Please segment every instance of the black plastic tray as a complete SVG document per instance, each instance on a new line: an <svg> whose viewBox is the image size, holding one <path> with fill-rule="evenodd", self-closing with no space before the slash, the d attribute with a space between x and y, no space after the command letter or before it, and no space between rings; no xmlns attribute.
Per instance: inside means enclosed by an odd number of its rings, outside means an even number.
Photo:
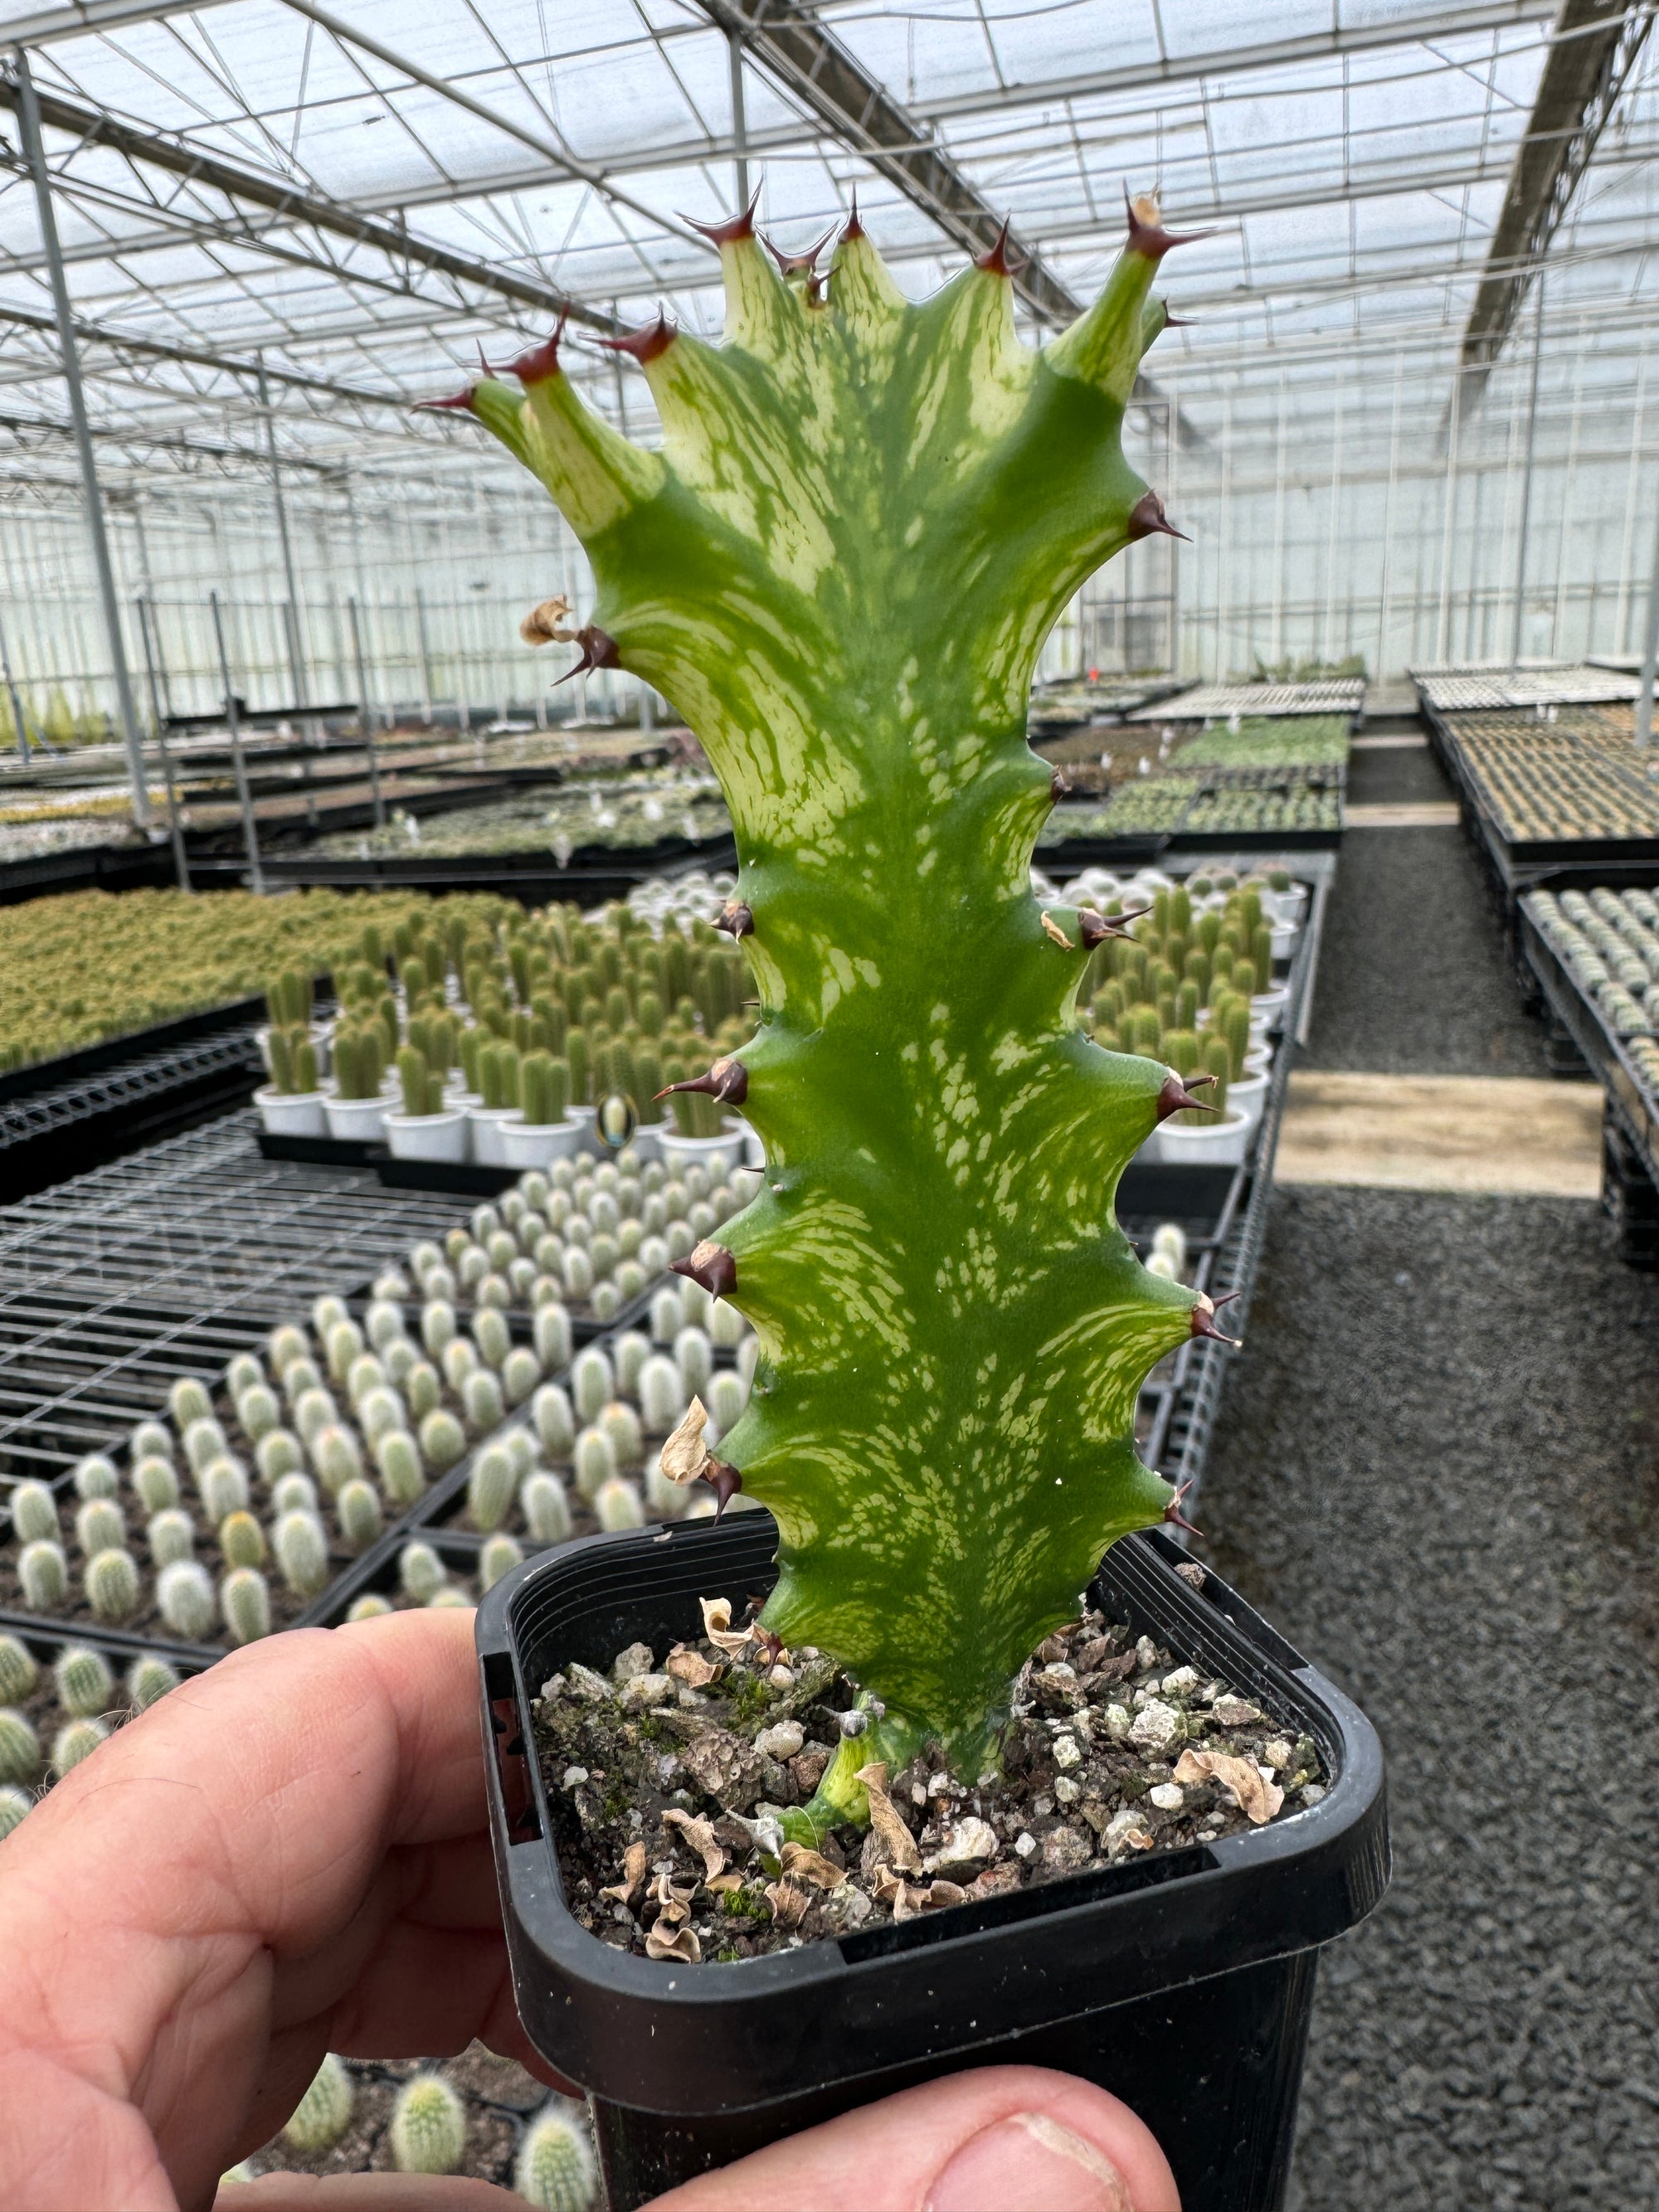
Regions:
<svg viewBox="0 0 1659 2212"><path fill-rule="evenodd" d="M988 2061L1052 2064L1097 2081L1128 2100L1165 2145L1185 2203L1208 2212L1261 2212L1283 2200L1316 1952L1370 1911L1386 1887L1389 1863L1382 1748L1362 1714L1212 1574L1200 1594L1173 1571L1182 1555L1159 1535L1127 1538L1109 1552L1091 1593L1109 1611L1239 1686L1287 1728L1312 1737L1331 1779L1320 1804L1261 1829L911 1921L723 1966L663 1967L601 1943L565 1909L550 1806L533 1752L532 1701L545 1677L572 1659L601 1668L635 1637L658 1648L699 1632L698 1598L726 1594L738 1606L775 1580L775 1523L761 1515L582 1540L525 1563L486 1595L477 1623L492 1832L517 2002L532 2041L550 2063L590 2090L612 2212L822 2118L914 2082Z"/></svg>
<svg viewBox="0 0 1659 2212"><path fill-rule="evenodd" d="M223 1030L263 1020L264 1000L256 994L107 1040L0 1074L0 1102L18 1098L110 1068L122 1061Z"/></svg>

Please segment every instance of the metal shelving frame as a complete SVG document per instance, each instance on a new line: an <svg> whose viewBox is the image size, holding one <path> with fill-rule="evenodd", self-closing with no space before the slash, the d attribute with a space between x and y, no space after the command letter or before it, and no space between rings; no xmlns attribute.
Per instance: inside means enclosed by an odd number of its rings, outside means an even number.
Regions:
<svg viewBox="0 0 1659 2212"><path fill-rule="evenodd" d="M283 1319L302 1314L319 1293L360 1296L383 1267L402 1263L413 1243L466 1219L470 1202L437 1194L386 1191L369 1170L331 1170L264 1160L255 1144L256 1116L241 1111L0 1210L0 1503L10 1482L24 1476L58 1479L82 1453L118 1442L135 1421L157 1411L178 1376L213 1373Z"/></svg>

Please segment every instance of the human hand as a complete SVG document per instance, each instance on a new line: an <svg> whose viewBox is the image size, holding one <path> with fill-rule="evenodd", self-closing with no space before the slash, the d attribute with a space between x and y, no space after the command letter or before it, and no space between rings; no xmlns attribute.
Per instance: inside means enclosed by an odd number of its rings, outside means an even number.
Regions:
<svg viewBox="0 0 1659 2212"><path fill-rule="evenodd" d="M525 2041L514 2008L487 1831L471 1613L437 1608L385 1617L341 1630L290 1632L233 1655L171 1692L72 1771L0 1848L0 2195L32 2212L169 2212L210 2205L221 2172L276 2132L299 2101L326 2050L386 2057L450 2055L476 2037L552 2079ZM354 2176L381 2208L516 2202L477 2183Z"/></svg>

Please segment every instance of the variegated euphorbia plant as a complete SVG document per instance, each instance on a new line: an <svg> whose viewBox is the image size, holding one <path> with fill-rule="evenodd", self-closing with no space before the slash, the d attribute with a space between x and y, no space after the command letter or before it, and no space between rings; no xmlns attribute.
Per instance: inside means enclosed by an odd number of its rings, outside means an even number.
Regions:
<svg viewBox="0 0 1659 2212"><path fill-rule="evenodd" d="M906 302L854 216L823 276L806 258L771 260L746 216L717 231L727 301L725 343L715 348L662 323L629 340L661 416L660 452L628 443L581 403L551 341L461 399L546 486L589 554L599 591L580 665L629 670L670 697L703 744L725 788L740 856L738 893L724 920L745 941L759 994L753 1041L709 1079L760 1132L769 1162L756 1198L692 1266L753 1322L763 1351L748 1411L720 1443L725 1474L776 1516L781 1573L763 1620L781 1638L834 1654L865 1686L872 1725L836 1760L814 1814L861 1807L850 1772L870 1758L907 1759L929 1739L970 1779L981 1771L1020 1665L1043 1635L1070 1617L1112 1540L1167 1516L1171 1487L1136 1459L1136 1395L1152 1365L1211 1319L1209 1301L1142 1268L1113 1215L1119 1175L1163 1115L1191 1103L1167 1067L1097 1048L1073 1006L1100 915L1035 901L1028 864L1053 798L1050 770L1025 742L1029 684L1042 642L1081 580L1133 539L1165 526L1160 504L1123 460L1119 432L1141 356L1166 319L1149 286L1170 238L1143 201L1102 296L1059 340L1039 352L1016 337L1008 268L996 250L921 306Z"/></svg>

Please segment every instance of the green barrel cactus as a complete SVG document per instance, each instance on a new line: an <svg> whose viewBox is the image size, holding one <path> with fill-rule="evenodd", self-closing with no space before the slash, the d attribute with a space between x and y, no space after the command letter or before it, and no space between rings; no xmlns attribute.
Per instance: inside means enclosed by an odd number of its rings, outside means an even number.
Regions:
<svg viewBox="0 0 1659 2212"><path fill-rule="evenodd" d="M763 1351L750 1401L715 1464L777 1516L780 1575L763 1620L781 1638L834 1653L882 1705L860 1757L902 1759L932 1739L970 1777L986 1765L1019 1666L1042 1636L1069 1618L1110 1542L1164 1518L1171 1487L1137 1461L1133 1425L1139 1386L1155 1362L1210 1321L1207 1300L1140 1266L1113 1213L1120 1173L1162 1117L1195 1103L1168 1066L1095 1045L1075 1006L1093 951L1116 927L1090 909L1037 906L1028 864L1054 798L1050 770L1025 742L1029 683L1043 639L1082 580L1133 539L1170 526L1121 453L1121 424L1140 358L1167 319L1150 288L1170 237L1145 201L1098 301L1040 352L1016 337L1012 282L999 247L920 306L905 302L855 215L823 274L804 256L775 265L744 216L719 229L727 328L719 348L659 322L630 339L664 426L660 452L634 447L586 408L561 366L557 336L457 399L542 480L587 550L599 589L578 665L626 669L674 700L715 765L735 827L741 873L721 924L747 951L759 1007L754 1037L676 1095L741 1110L765 1143L768 1167L754 1201L687 1257L684 1270L751 1322Z"/></svg>

